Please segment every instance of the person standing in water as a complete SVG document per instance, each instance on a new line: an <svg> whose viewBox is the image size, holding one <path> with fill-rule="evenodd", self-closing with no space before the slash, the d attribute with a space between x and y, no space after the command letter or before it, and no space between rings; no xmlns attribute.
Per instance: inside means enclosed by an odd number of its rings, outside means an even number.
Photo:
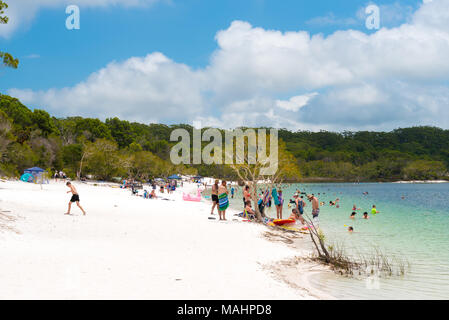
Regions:
<svg viewBox="0 0 449 320"><path fill-rule="evenodd" d="M379 213L381 212L377 211L376 205L373 205L371 212L374 216L376 214Z"/></svg>
<svg viewBox="0 0 449 320"><path fill-rule="evenodd" d="M215 207L218 209L218 205L219 201L218 197L218 193L219 185L218 187L219 181L217 180L215 180L215 182L212 186L211 198L213 203L211 211L211 216L212 214L213 216Z"/></svg>
<svg viewBox="0 0 449 320"><path fill-rule="evenodd" d="M79 195L76 189L71 183L72 182L67 182L66 185L71 189L66 193L72 193L72 196L68 204L68 212L64 214L69 215L70 215L71 210L71 206L73 202L76 202L77 206L80 208L83 213L83 215L86 215L86 213L79 203L80 201Z"/></svg>
<svg viewBox="0 0 449 320"><path fill-rule="evenodd" d="M312 194L310 198L309 199L312 203L312 215L313 219L317 219L319 215L320 212L319 203L318 199Z"/></svg>
<svg viewBox="0 0 449 320"><path fill-rule="evenodd" d="M302 195L299 199L299 194L295 193L297 194L294 194L295 201L296 207L301 215L304 213L304 208L306 205L306 204L303 199L303 197Z"/></svg>
<svg viewBox="0 0 449 320"><path fill-rule="evenodd" d="M284 199L283 198L282 190L279 190L278 193L277 200L277 204L275 198L275 202L277 213L279 217L278 219L282 219L282 215Z"/></svg>
<svg viewBox="0 0 449 320"><path fill-rule="evenodd" d="M276 208L277 218L278 219L282 219L282 211L280 205L279 199L279 195L277 190L276 188L272 188L271 193L272 198L274 202Z"/></svg>

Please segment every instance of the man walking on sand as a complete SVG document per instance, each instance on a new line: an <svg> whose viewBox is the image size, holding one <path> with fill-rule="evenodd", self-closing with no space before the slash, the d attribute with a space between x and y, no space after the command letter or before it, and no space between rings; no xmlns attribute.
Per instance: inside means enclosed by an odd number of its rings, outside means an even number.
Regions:
<svg viewBox="0 0 449 320"><path fill-rule="evenodd" d="M71 183L72 182L67 182L66 185L71 189L66 193L72 193L72 196L68 204L68 212L64 214L69 215L70 215L71 207L72 203L75 202L76 202L77 206L80 208L83 213L83 215L86 215L86 213L79 203L80 201L79 195L76 189Z"/></svg>

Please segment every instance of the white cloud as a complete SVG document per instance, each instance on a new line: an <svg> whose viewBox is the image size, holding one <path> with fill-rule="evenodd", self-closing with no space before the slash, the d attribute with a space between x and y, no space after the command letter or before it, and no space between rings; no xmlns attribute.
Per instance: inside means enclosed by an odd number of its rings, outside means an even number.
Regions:
<svg viewBox="0 0 449 320"><path fill-rule="evenodd" d="M142 58L131 58L121 63L114 62L99 71L94 73L85 81L80 83L73 87L60 89L52 89L45 91L35 91L13 89L8 92L12 95L20 97L23 102L34 106L44 108L59 116L66 115L75 115L98 116L104 118L112 116L118 116L125 119L144 121L165 121L169 119L178 122L182 122L186 116L191 116L203 112L203 100L200 89L203 80L202 73L192 71L187 65L175 63L160 53L154 53Z"/></svg>
<svg viewBox="0 0 449 320"><path fill-rule="evenodd" d="M216 36L218 48L212 55L210 64L202 70L194 70L185 65L176 63L159 53L151 54L143 58L133 58L121 63L112 63L73 87L36 92L14 89L9 92L30 104L51 109L59 115L76 114L104 117L117 115L130 120L149 121L153 119L164 122L189 122L196 120L222 127L266 125L299 129L381 129L422 124L429 124L449 127L449 85L449 1L435 0L421 6L406 23L394 28L385 28L370 34L352 30L338 31L328 36L310 34L304 31L286 32L256 28L243 21L234 21L228 29L219 31Z"/></svg>
<svg viewBox="0 0 449 320"><path fill-rule="evenodd" d="M280 108L285 110L297 112L298 110L307 105L310 100L314 97L318 95L318 93L314 92L316 93L312 93L299 96L295 96L291 98L287 101L283 100L278 100L276 101L276 105Z"/></svg>
<svg viewBox="0 0 449 320"><path fill-rule="evenodd" d="M23 57L26 59L36 59L40 58L40 55L38 54L30 54L26 56Z"/></svg>
<svg viewBox="0 0 449 320"><path fill-rule="evenodd" d="M337 17L334 13L331 12L327 14L326 15L313 18L307 21L306 20L306 24L314 26L353 26L357 24L359 22L358 19L352 17L348 18L341 18Z"/></svg>

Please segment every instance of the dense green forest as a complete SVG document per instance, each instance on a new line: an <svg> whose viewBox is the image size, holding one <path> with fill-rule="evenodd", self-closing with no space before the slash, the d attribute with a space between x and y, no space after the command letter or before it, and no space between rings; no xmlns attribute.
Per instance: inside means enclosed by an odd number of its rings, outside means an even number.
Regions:
<svg viewBox="0 0 449 320"><path fill-rule="evenodd" d="M174 173L195 174L231 179L235 179L233 171L225 166L206 165L186 166L173 166L169 160L170 149L177 142L169 142L172 129L185 128L191 132L192 126L186 125L140 124L113 118L102 121L98 119L75 117L60 119L53 117L43 110L30 110L17 99L6 95L0 95L0 175L17 176L27 167L39 166L50 171L63 170L71 177L93 175L99 179L111 179L115 177L132 177L144 180L158 176L167 176ZM385 132L348 132L338 133L322 131L318 132L279 130L279 138L286 143L287 149L297 160L303 179L314 179L321 178L331 180L360 181L386 181L402 179L414 180L431 179L448 179L449 155L449 131L433 127L414 127Z"/></svg>

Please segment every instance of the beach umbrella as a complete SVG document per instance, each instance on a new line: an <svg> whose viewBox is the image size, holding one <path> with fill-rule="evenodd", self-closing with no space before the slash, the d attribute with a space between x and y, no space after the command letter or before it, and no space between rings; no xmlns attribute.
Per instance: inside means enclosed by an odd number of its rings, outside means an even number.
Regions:
<svg viewBox="0 0 449 320"><path fill-rule="evenodd" d="M34 168L31 168L24 170L24 173L35 174L40 174L44 172L45 172L45 170L41 168L37 167L32 167Z"/></svg>
<svg viewBox="0 0 449 320"><path fill-rule="evenodd" d="M168 177L168 179L173 180L181 180L182 178L180 176L176 175L172 175Z"/></svg>

